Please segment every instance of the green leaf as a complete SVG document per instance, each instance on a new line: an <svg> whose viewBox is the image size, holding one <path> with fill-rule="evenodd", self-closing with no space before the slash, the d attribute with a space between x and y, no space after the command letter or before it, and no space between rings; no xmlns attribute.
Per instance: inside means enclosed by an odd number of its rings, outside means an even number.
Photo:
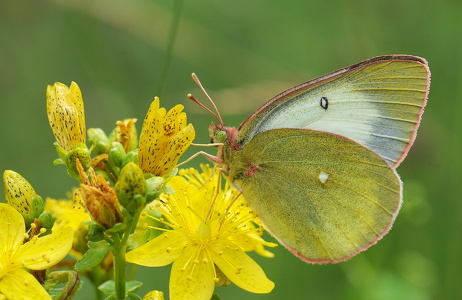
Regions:
<svg viewBox="0 0 462 300"><path fill-rule="evenodd" d="M117 233L122 231L125 230L125 229L127 225L124 223L116 223L113 227L105 231L108 233Z"/></svg>
<svg viewBox="0 0 462 300"><path fill-rule="evenodd" d="M75 270L79 271L86 268L90 268L95 266L99 264L106 256L112 247L104 240L97 242L88 242L89 249L83 256L75 265Z"/></svg>
<svg viewBox="0 0 462 300"><path fill-rule="evenodd" d="M107 295L111 295L109 296L115 295L115 284L114 280L108 280L99 286L98 289ZM139 281L129 281L125 283L127 293L134 293L141 287L143 283Z"/></svg>

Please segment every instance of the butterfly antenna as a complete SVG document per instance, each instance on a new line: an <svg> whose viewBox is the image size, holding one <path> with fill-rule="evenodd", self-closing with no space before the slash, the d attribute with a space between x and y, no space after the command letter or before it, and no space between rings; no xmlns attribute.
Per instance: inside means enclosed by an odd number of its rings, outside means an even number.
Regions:
<svg viewBox="0 0 462 300"><path fill-rule="evenodd" d="M206 96L211 103L215 110L215 113L200 102L193 96L190 94L188 94L188 98L209 112L216 118L221 125L223 125L223 122L220 114L216 106L216 105L207 92L204 88L199 79L195 73L192 73L192 77L195 82L200 88Z"/></svg>

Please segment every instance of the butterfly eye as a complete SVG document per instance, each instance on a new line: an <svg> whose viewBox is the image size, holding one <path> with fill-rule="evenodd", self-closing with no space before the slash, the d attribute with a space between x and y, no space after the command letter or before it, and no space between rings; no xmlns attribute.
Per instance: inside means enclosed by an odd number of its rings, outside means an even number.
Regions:
<svg viewBox="0 0 462 300"><path fill-rule="evenodd" d="M226 131L221 130L223 131L218 131L213 138L212 142L217 143L222 143L226 141L227 139L227 135Z"/></svg>

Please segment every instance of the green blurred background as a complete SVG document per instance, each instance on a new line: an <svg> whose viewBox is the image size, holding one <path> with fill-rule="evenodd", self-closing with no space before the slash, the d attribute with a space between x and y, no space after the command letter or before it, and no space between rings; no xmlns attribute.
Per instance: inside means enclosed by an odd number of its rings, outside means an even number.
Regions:
<svg viewBox="0 0 462 300"><path fill-rule="evenodd" d="M75 182L65 175L64 166L53 166L52 162L56 157L52 144L54 140L47 121L45 103L45 87L58 81L68 84L75 80L82 89L86 107L87 127L100 127L109 132L120 118L133 117L142 120L154 96L161 96L161 104L169 108L181 102L198 132L197 142L208 142L207 125L215 119L185 98L189 91L201 99L205 99L189 76L196 72L224 115L225 121L236 126L250 113L274 95L296 84L371 57L386 54L414 54L428 59L432 74L430 97L416 143L398 170L404 183L404 204L391 232L375 246L347 262L334 265L309 265L295 258L281 246L273 249L277 257L271 259L253 256L276 284L274 291L266 295L255 295L232 286L215 290L226 299L459 299L462 275L462 167L462 58L462 1L382 0L325 1L307 0L278 1L264 0L241 1L97 0L51 0L47 1L1 0L0 6L0 169L14 169L31 182L40 195L61 198ZM145 283L142 292L157 289L168 292L169 266L152 270L142 269L139 276ZM91 299L88 285L76 299ZM189 165L198 167L199 159ZM193 147L188 155L200 149Z"/></svg>

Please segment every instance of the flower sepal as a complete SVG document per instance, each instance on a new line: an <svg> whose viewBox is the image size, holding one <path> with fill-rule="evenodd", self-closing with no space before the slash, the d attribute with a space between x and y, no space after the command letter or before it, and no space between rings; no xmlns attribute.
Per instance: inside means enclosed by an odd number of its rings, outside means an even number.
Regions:
<svg viewBox="0 0 462 300"><path fill-rule="evenodd" d="M56 142L55 141L54 145L59 157L60 158L53 161L55 165L63 164L67 166L67 171L70 176L75 179L81 179L76 165L76 161L78 158L85 171L91 166L91 158L90 154L92 149L89 149L85 144L81 143L76 144L70 151L67 151Z"/></svg>
<svg viewBox="0 0 462 300"><path fill-rule="evenodd" d="M40 196L36 195L30 201L31 204L30 207L29 213L24 213L20 212L24 219L27 228L29 228L32 223L34 223L35 219L38 219L44 213L44 207L42 199ZM50 229L53 226L49 227L41 226Z"/></svg>

